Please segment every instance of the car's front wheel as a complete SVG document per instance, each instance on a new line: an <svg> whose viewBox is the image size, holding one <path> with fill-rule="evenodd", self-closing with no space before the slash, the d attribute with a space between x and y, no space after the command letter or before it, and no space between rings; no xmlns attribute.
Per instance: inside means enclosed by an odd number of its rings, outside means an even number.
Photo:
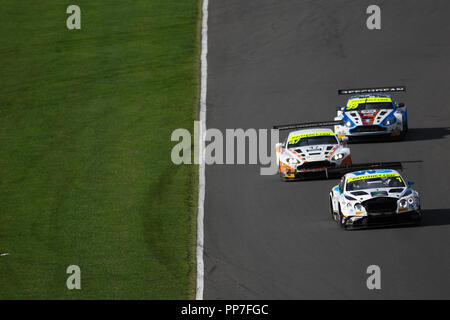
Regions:
<svg viewBox="0 0 450 320"><path fill-rule="evenodd" d="M284 173L280 171L279 174L280 180L284 182L288 181L288 179L286 178Z"/></svg>
<svg viewBox="0 0 450 320"><path fill-rule="evenodd" d="M345 221L344 223L343 220L343 216L342 214L340 205L339 205L337 217L337 220L338 224L340 227L345 229L346 227Z"/></svg>
<svg viewBox="0 0 450 320"><path fill-rule="evenodd" d="M330 204L330 212L332 219L336 221L336 217L333 207L332 203L332 199L331 196L329 200Z"/></svg>
<svg viewBox="0 0 450 320"><path fill-rule="evenodd" d="M408 131L408 124L407 122L403 122L402 131L400 137L401 139L405 139L406 137L406 135Z"/></svg>
<svg viewBox="0 0 450 320"><path fill-rule="evenodd" d="M419 205L418 211L419 215L417 220L415 224L416 226L420 226L422 223L422 213L421 208Z"/></svg>

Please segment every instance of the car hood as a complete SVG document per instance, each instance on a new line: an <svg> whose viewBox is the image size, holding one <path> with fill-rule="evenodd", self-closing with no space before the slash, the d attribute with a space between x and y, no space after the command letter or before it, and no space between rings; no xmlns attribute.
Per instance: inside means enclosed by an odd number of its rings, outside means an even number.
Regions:
<svg viewBox="0 0 450 320"><path fill-rule="evenodd" d="M377 125L382 123L393 111L392 109L377 109L375 110L364 110L358 111L354 110L346 111L345 114L355 125Z"/></svg>
<svg viewBox="0 0 450 320"><path fill-rule="evenodd" d="M333 145L313 145L291 149L287 149L294 155L300 155L304 160L309 161L319 161L324 160L337 151L342 147L338 143Z"/></svg>
<svg viewBox="0 0 450 320"><path fill-rule="evenodd" d="M370 199L378 197L400 198L412 192L412 190L406 187L392 187L388 188L377 188L360 190L346 191L343 193L348 197L350 197L360 202Z"/></svg>

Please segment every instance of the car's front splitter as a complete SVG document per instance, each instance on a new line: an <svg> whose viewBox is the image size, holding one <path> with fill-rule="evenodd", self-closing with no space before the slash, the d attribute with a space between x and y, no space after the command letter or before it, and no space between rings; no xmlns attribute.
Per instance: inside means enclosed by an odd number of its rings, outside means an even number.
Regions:
<svg viewBox="0 0 450 320"><path fill-rule="evenodd" d="M397 225L411 225L418 224L421 219L421 215L420 211L410 211L412 212L398 213L400 214L395 213L387 214L373 215L365 216L357 220L353 221L350 219L346 219L345 224L346 229L357 229L368 228L383 227Z"/></svg>
<svg viewBox="0 0 450 320"><path fill-rule="evenodd" d="M339 135L341 135L346 136L350 138L367 137L394 137L399 136L403 133L402 132L401 128L396 127L394 128L382 127L386 129L385 130L377 131L369 131L355 132L351 132L356 128L362 128L365 126L359 126L357 127L349 128L345 130L338 130L335 132Z"/></svg>

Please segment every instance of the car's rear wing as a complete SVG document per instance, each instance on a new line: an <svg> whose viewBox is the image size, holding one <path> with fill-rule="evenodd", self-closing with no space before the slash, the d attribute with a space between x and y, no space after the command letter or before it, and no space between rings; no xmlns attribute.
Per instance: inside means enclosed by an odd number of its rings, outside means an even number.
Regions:
<svg viewBox="0 0 450 320"><path fill-rule="evenodd" d="M382 169L386 169L403 170L402 162L375 162L373 163L366 163L354 164L343 167L341 167L326 169L326 176L333 175L333 176L338 175L344 176L347 173L358 171L367 170Z"/></svg>
<svg viewBox="0 0 450 320"><path fill-rule="evenodd" d="M378 93L395 92L406 92L406 87L404 86L389 86L391 87L386 87L368 88L348 89L339 89L338 91L338 95L360 94Z"/></svg>
<svg viewBox="0 0 450 320"><path fill-rule="evenodd" d="M336 125L341 125L344 123L341 121L328 121L324 122L314 122L295 124L283 125L279 125L273 126L273 129L284 130L291 130L305 128L327 127L330 127Z"/></svg>

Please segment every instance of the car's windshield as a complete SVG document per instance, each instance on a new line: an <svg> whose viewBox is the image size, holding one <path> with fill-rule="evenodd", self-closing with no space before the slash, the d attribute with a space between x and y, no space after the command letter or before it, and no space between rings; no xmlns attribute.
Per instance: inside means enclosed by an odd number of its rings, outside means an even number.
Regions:
<svg viewBox="0 0 450 320"><path fill-rule="evenodd" d="M377 102L375 103L360 103L356 106L351 107L347 107L346 111L354 111L369 110L388 109L392 109L394 108L392 103L390 102Z"/></svg>
<svg viewBox="0 0 450 320"><path fill-rule="evenodd" d="M335 136L333 135L327 135L325 136L319 136L303 137L299 139L296 139L295 136L291 138L288 142L288 148L294 148L307 146L314 145L325 145L338 144L338 142Z"/></svg>
<svg viewBox="0 0 450 320"><path fill-rule="evenodd" d="M406 187L400 176L396 174L389 174L387 175L375 175L376 177L367 176L367 178L363 177L358 177L348 178L346 186L346 191L352 191L368 189L379 188Z"/></svg>

